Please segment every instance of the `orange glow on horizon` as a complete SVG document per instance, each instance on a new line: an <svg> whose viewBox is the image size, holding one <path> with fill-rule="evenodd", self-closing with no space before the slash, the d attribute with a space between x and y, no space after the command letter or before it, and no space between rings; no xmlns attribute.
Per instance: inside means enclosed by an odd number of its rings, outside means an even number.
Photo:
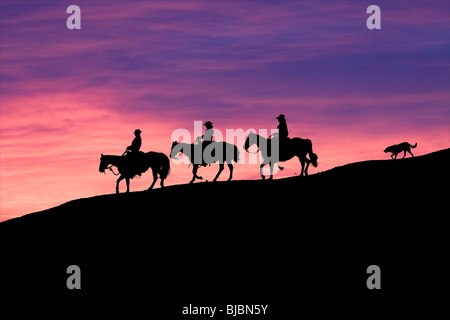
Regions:
<svg viewBox="0 0 450 320"><path fill-rule="evenodd" d="M52 97L34 97L11 102L16 111L16 116L2 122L1 159L1 219L5 220L28 213L43 210L73 199L114 193L116 177L109 173L103 174L98 172L100 153L120 155L131 142L135 128L141 128L143 141L141 150L162 152L169 156L171 143L170 137L176 123L132 115L125 117L100 108L97 101L89 103L80 95L63 95ZM309 173L312 174L352 162L374 159L389 159L382 151L387 146L394 142L407 141L419 143L414 155L423 154L447 147L439 135L440 129L432 130L426 128L421 132L416 131L405 137L397 134L373 135L362 132L355 136L353 133L339 132L325 127L312 129L308 124L288 120L291 137L298 136L311 139L313 143L313 151L319 155L319 168L310 167ZM175 164L171 161L171 175L166 179L166 186L188 183L192 175L192 168L185 164ZM259 164L236 164L233 180L260 179ZM275 174L276 179L300 174L300 163L295 158L282 164L286 169ZM146 172L139 178L132 179L130 191L142 191L147 189L152 181L151 172ZM218 164L199 169L199 174L211 182L218 170ZM224 132L231 127L231 123L223 123L218 119L216 128ZM228 178L229 172L226 165L219 180L223 181ZM315 135L303 136L302 132L314 130L318 131ZM65 120L68 110L74 112L74 117ZM241 160L247 156L240 145ZM184 128L193 134L193 120L190 127ZM122 181L121 192L125 192L125 185ZM267 120L275 126L277 121ZM189 123L183 119L179 123Z"/></svg>

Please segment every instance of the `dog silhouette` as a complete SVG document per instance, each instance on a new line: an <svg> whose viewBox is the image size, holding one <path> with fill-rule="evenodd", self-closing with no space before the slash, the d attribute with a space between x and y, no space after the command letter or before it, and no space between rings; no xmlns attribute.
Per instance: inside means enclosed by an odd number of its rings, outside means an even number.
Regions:
<svg viewBox="0 0 450 320"><path fill-rule="evenodd" d="M404 153L404 155L402 159L406 156L406 152L410 153L412 155L411 156L415 157L414 156L411 151L411 148L413 148L417 147L417 143L414 144L416 145L412 145L407 142L404 142L399 144L390 146L385 149L384 151L385 153L390 152L392 153L391 156L392 159L396 159L398 154L399 153L403 151Z"/></svg>

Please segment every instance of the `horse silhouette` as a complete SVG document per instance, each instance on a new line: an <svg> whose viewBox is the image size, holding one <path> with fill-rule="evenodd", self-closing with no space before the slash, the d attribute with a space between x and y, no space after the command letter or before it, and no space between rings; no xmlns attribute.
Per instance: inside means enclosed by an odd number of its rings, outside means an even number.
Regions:
<svg viewBox="0 0 450 320"><path fill-rule="evenodd" d="M116 193L119 193L119 182L125 178L127 187L127 194L130 190L129 186L130 184L130 180L137 175L140 175L151 167L153 175L153 182L148 190L151 190L154 186L158 178L158 173L161 180L160 186L164 188L164 181L167 177L170 171L170 160L165 154L156 152L149 152L145 153L141 152L139 154L135 155L131 159L129 155L125 156L109 155L101 155L99 170L100 172L104 173L106 169L109 169L116 175L112 170L112 166L117 167L120 175L116 183Z"/></svg>
<svg viewBox="0 0 450 320"><path fill-rule="evenodd" d="M302 168L300 176L308 176L308 169L310 162L314 167L318 167L318 156L312 152L312 145L311 140L307 139L295 138L290 139L280 145L278 156L277 158L273 157L275 153L270 150L276 145L272 141L279 138L269 139L265 138L255 133L250 132L244 144L244 149L249 153L248 148L254 144L256 144L261 152L263 160L260 166L260 172L262 179L266 179L263 173L263 167L268 164L270 165L270 181L273 177L273 167L276 162L281 170L283 170L283 168L279 166L279 162L283 162L289 160L295 156L298 157ZM309 159L305 156L309 153Z"/></svg>
<svg viewBox="0 0 450 320"><path fill-rule="evenodd" d="M227 181L232 180L233 168L232 160L237 163L239 160L239 149L233 144L222 142L216 142L214 141L209 144L203 149L202 144L196 144L180 143L175 140L172 144L170 158L177 159L177 155L181 153L188 157L191 164L193 164L193 176L190 182L191 184L197 179L204 179L196 174L199 166L204 166L219 162L219 170L212 182L216 182L224 168L224 163L226 162L231 172Z"/></svg>

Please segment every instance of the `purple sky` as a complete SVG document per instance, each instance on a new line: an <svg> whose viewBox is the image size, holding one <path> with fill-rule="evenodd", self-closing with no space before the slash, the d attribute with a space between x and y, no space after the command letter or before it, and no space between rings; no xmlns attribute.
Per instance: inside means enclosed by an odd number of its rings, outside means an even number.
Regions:
<svg viewBox="0 0 450 320"><path fill-rule="evenodd" d="M0 128L1 220L45 208L75 198L113 192L115 177L98 175L99 153L120 154L131 141L134 128L143 130L143 150L169 152L171 132L178 127L193 130L193 120L213 121L217 129L238 128L275 128L277 114L285 113L291 135L312 139L315 152L319 155L319 167L313 173L354 161L388 158L382 151L387 145L408 141L419 145L415 151L418 155L450 147L450 1L105 1L2 1L0 29ZM82 30L66 29L66 7L75 3L81 7ZM371 3L381 7L381 30L368 30L366 9ZM188 182L191 168L175 166L167 185ZM256 168L244 165L236 169L236 179L257 179L259 175ZM299 173L298 162L291 160L279 178ZM131 182L135 190L142 190L149 184L147 178Z"/></svg>

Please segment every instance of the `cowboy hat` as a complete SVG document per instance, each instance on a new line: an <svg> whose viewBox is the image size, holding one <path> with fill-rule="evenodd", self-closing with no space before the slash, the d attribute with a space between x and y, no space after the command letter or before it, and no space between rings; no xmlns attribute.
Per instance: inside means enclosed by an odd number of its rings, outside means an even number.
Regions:
<svg viewBox="0 0 450 320"><path fill-rule="evenodd" d="M142 131L140 129L136 129L134 132L135 134L139 133L139 135Z"/></svg>
<svg viewBox="0 0 450 320"><path fill-rule="evenodd" d="M284 114L280 114L277 118L276 116L276 119L281 120L286 120L285 117L285 115Z"/></svg>

